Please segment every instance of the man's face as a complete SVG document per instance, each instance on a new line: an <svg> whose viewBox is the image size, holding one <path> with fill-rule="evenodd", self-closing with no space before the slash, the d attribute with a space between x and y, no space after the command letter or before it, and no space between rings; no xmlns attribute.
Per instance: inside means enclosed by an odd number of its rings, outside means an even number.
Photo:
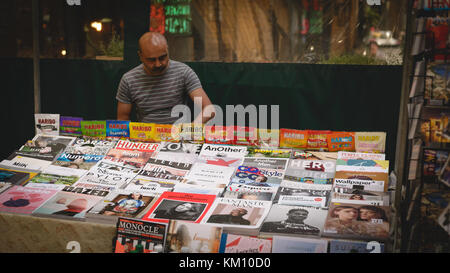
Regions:
<svg viewBox="0 0 450 273"><path fill-rule="evenodd" d="M297 222L301 222L307 218L308 214L308 212L306 211L300 210L296 210L289 213L288 214L288 219Z"/></svg>
<svg viewBox="0 0 450 273"><path fill-rule="evenodd" d="M233 210L232 210L230 214L233 216L241 216L246 214L247 212L246 210L242 209L235 209Z"/></svg>
<svg viewBox="0 0 450 273"><path fill-rule="evenodd" d="M168 67L169 61L168 49L166 45L161 45L157 46L150 44L142 46L139 52L140 59L144 66L144 68L147 74L153 76L157 76L162 75L166 71Z"/></svg>

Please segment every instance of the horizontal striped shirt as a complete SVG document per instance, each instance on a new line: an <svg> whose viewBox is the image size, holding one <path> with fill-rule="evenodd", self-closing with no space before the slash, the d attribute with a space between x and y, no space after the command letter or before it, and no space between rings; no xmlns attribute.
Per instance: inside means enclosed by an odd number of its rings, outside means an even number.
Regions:
<svg viewBox="0 0 450 273"><path fill-rule="evenodd" d="M116 95L116 99L124 104L135 104L138 121L143 122L163 124L172 124L180 118L178 117L171 117L171 111L174 106L182 104L186 105L188 96L192 91L202 87L199 79L195 72L186 64L173 60L169 60L169 66L167 70L163 75L152 76L145 73L143 63L124 74L121 79Z"/></svg>

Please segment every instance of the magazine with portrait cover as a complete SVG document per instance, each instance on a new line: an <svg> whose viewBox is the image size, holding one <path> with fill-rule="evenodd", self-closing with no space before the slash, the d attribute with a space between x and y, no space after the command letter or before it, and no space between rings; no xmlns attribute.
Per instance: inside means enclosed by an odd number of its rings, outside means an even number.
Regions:
<svg viewBox="0 0 450 273"><path fill-rule="evenodd" d="M140 219L146 211L146 208L149 208L159 195L155 193L143 192L145 193L131 191L122 189L118 189L113 191L112 191L89 210L86 214L86 221L99 222L101 223L112 224L116 223L119 217L123 217Z"/></svg>
<svg viewBox="0 0 450 273"><path fill-rule="evenodd" d="M61 153L70 145L75 141L76 137L63 136L49 135L37 134L34 138L23 145L19 150L14 153L17 156L21 156L28 157L41 160L50 161L54 161L60 153Z"/></svg>
<svg viewBox="0 0 450 273"><path fill-rule="evenodd" d="M144 220L167 223L170 220L180 220L193 222L197 223L201 222L205 215L211 207L217 195L199 194L195 194L179 192L169 192L167 191L162 193L145 215L141 218Z"/></svg>
<svg viewBox="0 0 450 273"><path fill-rule="evenodd" d="M227 198L246 199L255 200L272 201L275 196L277 192L277 188L273 187L265 187L251 186L243 184L235 183L230 183L224 190L221 197Z"/></svg>
<svg viewBox="0 0 450 273"><path fill-rule="evenodd" d="M35 115L34 113L35 121L35 128L36 134L56 135L57 137L60 133L60 114L54 114L36 113Z"/></svg>
<svg viewBox="0 0 450 273"><path fill-rule="evenodd" d="M178 220L170 220L166 240L166 246L165 253L218 253L219 251L221 237L223 231L221 227L214 226Z"/></svg>
<svg viewBox="0 0 450 273"><path fill-rule="evenodd" d="M84 119L81 117L77 117L61 116L60 119L60 135L71 136L82 136L81 125L81 121Z"/></svg>
<svg viewBox="0 0 450 273"><path fill-rule="evenodd" d="M36 170L24 169L10 166L0 165L0 182L13 184L14 185L24 185L30 180L39 174L39 170Z"/></svg>
<svg viewBox="0 0 450 273"><path fill-rule="evenodd" d="M302 238L297 238L286 236L280 236L276 235L278 236L273 236L272 241L273 239L272 246L272 253L327 253L328 247L328 241L324 239Z"/></svg>
<svg viewBox="0 0 450 273"><path fill-rule="evenodd" d="M13 185L13 186L8 189L0 194L0 212L4 212L22 214L30 214L36 209L59 191L54 189L45 189Z"/></svg>
<svg viewBox="0 0 450 273"><path fill-rule="evenodd" d="M312 160L294 159L290 159L287 165L284 180L295 181L304 183L315 184L332 184L335 175L336 165L335 161L329 160Z"/></svg>
<svg viewBox="0 0 450 273"><path fill-rule="evenodd" d="M336 171L333 183L333 188L342 188L367 191L386 192L388 187L389 177L387 172L371 172L349 171Z"/></svg>
<svg viewBox="0 0 450 273"><path fill-rule="evenodd" d="M324 208L328 208L328 202L330 198L332 191L332 185L326 184L309 184L289 181L287 180L283 180L274 198L273 203L277 203L283 205L291 205L308 206Z"/></svg>
<svg viewBox="0 0 450 273"><path fill-rule="evenodd" d="M338 240L332 239L334 240L330 240L330 244L329 251L331 253L384 253L384 243L376 242L355 241L351 240Z"/></svg>
<svg viewBox="0 0 450 273"><path fill-rule="evenodd" d="M323 235L329 237L346 239L369 240L379 240L383 241L389 238L390 218L390 210L389 206L380 206L345 203L337 203L331 202L325 222Z"/></svg>
<svg viewBox="0 0 450 273"><path fill-rule="evenodd" d="M187 185L191 185L200 187L219 188L225 188L229 183L231 178L235 172L235 168L202 163L194 163L182 182Z"/></svg>
<svg viewBox="0 0 450 273"><path fill-rule="evenodd" d="M116 238L114 246L114 253L163 253L165 249L165 245L168 227L167 223L158 223L136 219L121 217L119 217L116 226Z"/></svg>
<svg viewBox="0 0 450 273"><path fill-rule="evenodd" d="M117 141L105 139L86 136L78 136L75 140L71 145L67 146L64 152L71 154L102 155L106 155L110 149L116 145Z"/></svg>
<svg viewBox="0 0 450 273"><path fill-rule="evenodd" d="M209 224L223 227L224 232L228 233L257 236L262 223L266 217L272 205L271 201L252 200L229 198L216 198L212 207L202 221L203 224Z"/></svg>
<svg viewBox="0 0 450 273"><path fill-rule="evenodd" d="M247 147L247 153L244 157L258 157L279 158L285 158L289 159L291 157L292 149L281 148L269 147Z"/></svg>
<svg viewBox="0 0 450 273"><path fill-rule="evenodd" d="M32 214L33 215L41 217L69 219L84 221L86 212L106 196L109 194L109 191L97 188L93 186L89 188L87 185L83 185L84 187L72 185L74 186L67 186L62 189L36 209Z"/></svg>
<svg viewBox="0 0 450 273"><path fill-rule="evenodd" d="M317 237L321 236L326 217L327 217L327 211L328 210L316 207L296 206L273 204L273 205L260 230L260 235L266 237L279 235L283 236L304 237Z"/></svg>
<svg viewBox="0 0 450 273"><path fill-rule="evenodd" d="M278 188L285 174L286 166L289 159L285 158L263 158L245 157L243 162L237 169L231 180L232 183L243 184L251 186L264 187L271 187Z"/></svg>
<svg viewBox="0 0 450 273"><path fill-rule="evenodd" d="M255 236L250 236L240 235L228 233L222 233L221 241L220 246L219 253L272 253L272 239L267 239L259 238Z"/></svg>

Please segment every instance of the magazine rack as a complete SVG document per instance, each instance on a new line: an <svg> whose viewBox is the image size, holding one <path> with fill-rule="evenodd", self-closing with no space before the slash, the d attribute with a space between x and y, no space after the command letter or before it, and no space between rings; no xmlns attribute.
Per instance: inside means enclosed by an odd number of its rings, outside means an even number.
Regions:
<svg viewBox="0 0 450 273"><path fill-rule="evenodd" d="M435 189L443 194L449 192L450 188L438 180L439 170L445 168L444 164L437 164L437 154L442 155L441 162L447 164L450 153L450 144L448 140L442 141L447 132L448 117L450 116L450 100L436 97L433 91L436 81L435 77L427 75L431 63L436 60L436 56L443 56L442 64L444 68L449 66L449 55L450 49L448 43L446 48L436 48L436 38L433 32L425 29L425 20L437 16L448 16L448 10L434 10L412 9L411 20L417 31L412 33L412 51L406 53L410 61L409 71L413 71L408 77L410 89L408 104L408 126L409 134L407 142L407 149L404 173L406 178L402 182L402 190L398 220L401 224L399 234L395 239L399 242L396 250L402 252L422 252L427 250L423 249L423 242L429 240L425 235L435 232L430 232L434 227L423 225L428 221L427 217L431 216L429 207L434 201L425 201L425 208L423 201L424 197L428 191ZM443 237L435 236L435 240L444 248L449 248L448 235L445 231ZM442 113L442 121L432 117L428 112ZM444 89L448 94L448 79L444 84ZM450 74L445 70L445 78ZM433 160L432 155L436 155Z"/></svg>

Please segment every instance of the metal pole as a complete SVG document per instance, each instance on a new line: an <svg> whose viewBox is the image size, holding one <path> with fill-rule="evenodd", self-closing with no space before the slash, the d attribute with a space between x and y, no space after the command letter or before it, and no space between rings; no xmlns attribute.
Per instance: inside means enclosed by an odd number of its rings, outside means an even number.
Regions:
<svg viewBox="0 0 450 273"><path fill-rule="evenodd" d="M406 17L407 15L405 42L403 56L403 69L401 94L396 145L395 166L395 173L397 177L394 204L395 209L394 226L394 240L395 238L393 249L395 251L399 251L404 242L401 241L404 236L401 231L404 224L401 220L403 219L402 200L402 192L403 186L408 177L405 170L409 169L405 165L407 162L406 158L408 151L408 112L407 107L408 103L410 86L409 81L409 77L412 65L411 54L413 28L413 1L405 1L406 5Z"/></svg>
<svg viewBox="0 0 450 273"><path fill-rule="evenodd" d="M39 0L32 0L32 7L33 41L33 62L34 84L34 113L41 113L40 88L40 65L39 61L40 57L39 36L40 23L39 22Z"/></svg>

